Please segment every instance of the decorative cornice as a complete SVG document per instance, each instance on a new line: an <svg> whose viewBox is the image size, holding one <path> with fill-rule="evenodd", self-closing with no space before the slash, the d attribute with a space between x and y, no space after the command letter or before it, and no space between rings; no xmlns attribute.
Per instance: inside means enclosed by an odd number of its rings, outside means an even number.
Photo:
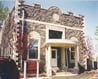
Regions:
<svg viewBox="0 0 98 79"><path fill-rule="evenodd" d="M75 16L74 13L70 12L66 13L62 13L60 9L59 8L55 6L51 6L49 9L45 9L41 8L41 5L37 4L36 4L32 6L24 5L23 5L25 12L25 17L26 19L30 19L34 20L47 22L51 23L55 23L60 24L66 26L74 27L79 28L77 27L81 28L84 27L84 21L83 23L84 19L84 16L79 14L78 16ZM55 19L53 17L54 14L57 14L59 17L60 18L55 21Z"/></svg>
<svg viewBox="0 0 98 79"><path fill-rule="evenodd" d="M83 31L85 29L83 28L79 28L67 26L62 25L58 24L51 23L40 21L29 19L24 19L24 21L28 22L41 24L53 26L61 27L74 30L78 30ZM22 18L18 19L21 20L22 20Z"/></svg>

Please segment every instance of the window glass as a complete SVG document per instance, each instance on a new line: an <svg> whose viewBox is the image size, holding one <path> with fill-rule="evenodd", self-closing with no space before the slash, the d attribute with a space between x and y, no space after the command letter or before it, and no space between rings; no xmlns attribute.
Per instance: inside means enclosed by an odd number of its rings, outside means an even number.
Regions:
<svg viewBox="0 0 98 79"><path fill-rule="evenodd" d="M75 55L75 50L73 46L71 49L71 59L74 60L75 58L74 59Z"/></svg>
<svg viewBox="0 0 98 79"><path fill-rule="evenodd" d="M56 52L52 50L52 58L56 58Z"/></svg>
<svg viewBox="0 0 98 79"><path fill-rule="evenodd" d="M29 58L32 59L37 59L38 57L38 40L32 40L29 47Z"/></svg>
<svg viewBox="0 0 98 79"><path fill-rule="evenodd" d="M61 39L62 37L62 32L61 31L49 30L49 39Z"/></svg>
<svg viewBox="0 0 98 79"><path fill-rule="evenodd" d="M71 52L71 58L72 60L75 59L74 56L75 53L73 52Z"/></svg>
<svg viewBox="0 0 98 79"><path fill-rule="evenodd" d="M70 58L70 62L74 62L75 60L75 48L73 47L69 48L67 48L68 56Z"/></svg>

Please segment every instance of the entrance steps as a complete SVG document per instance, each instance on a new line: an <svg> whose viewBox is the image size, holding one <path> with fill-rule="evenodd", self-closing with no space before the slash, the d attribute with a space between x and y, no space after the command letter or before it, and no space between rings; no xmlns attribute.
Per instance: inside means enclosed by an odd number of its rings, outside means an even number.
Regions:
<svg viewBox="0 0 98 79"><path fill-rule="evenodd" d="M55 76L73 76L77 75L76 71L72 68L71 70L71 68L67 70L61 70L57 67L52 67L52 75Z"/></svg>
<svg viewBox="0 0 98 79"><path fill-rule="evenodd" d="M66 72L72 72L73 74L77 74L78 72L78 70L74 68L70 68L66 70L68 71Z"/></svg>
<svg viewBox="0 0 98 79"><path fill-rule="evenodd" d="M52 67L52 74L55 75L57 74L55 73L59 71L59 68L57 67Z"/></svg>
<svg viewBox="0 0 98 79"><path fill-rule="evenodd" d="M75 76L79 74L74 74L71 72L57 72L55 76Z"/></svg>

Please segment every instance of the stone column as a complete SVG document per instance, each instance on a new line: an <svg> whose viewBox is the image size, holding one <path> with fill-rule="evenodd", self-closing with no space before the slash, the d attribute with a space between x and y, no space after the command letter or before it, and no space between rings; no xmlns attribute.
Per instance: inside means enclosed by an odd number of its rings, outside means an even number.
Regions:
<svg viewBox="0 0 98 79"><path fill-rule="evenodd" d="M52 72L51 63L51 46L48 46L46 49L46 69L47 77L48 77L52 76Z"/></svg>
<svg viewBox="0 0 98 79"><path fill-rule="evenodd" d="M78 71L78 67L79 57L79 48L78 44L75 48L75 67L76 71Z"/></svg>
<svg viewBox="0 0 98 79"><path fill-rule="evenodd" d="M61 57L62 69L66 68L65 67L65 48L62 48Z"/></svg>
<svg viewBox="0 0 98 79"><path fill-rule="evenodd" d="M78 44L76 48L77 50L77 62L79 62L79 46Z"/></svg>

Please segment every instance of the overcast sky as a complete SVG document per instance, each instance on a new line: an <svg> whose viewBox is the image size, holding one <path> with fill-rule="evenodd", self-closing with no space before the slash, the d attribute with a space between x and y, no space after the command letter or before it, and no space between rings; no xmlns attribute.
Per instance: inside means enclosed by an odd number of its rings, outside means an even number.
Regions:
<svg viewBox="0 0 98 79"><path fill-rule="evenodd" d="M85 32L87 36L88 35L94 38L94 34L96 29L96 26L98 26L98 1L94 0L25 0L25 3L32 5L34 3L42 4L41 5L42 7L47 9L51 6L55 6L59 7L62 11L63 13L67 13L67 11L70 11L74 13L74 15L78 16L78 14L84 15L85 17L84 16L85 21L84 19L85 26L84 24L85 28ZM11 10L14 5L14 0L0 0L4 2L2 3L7 6L8 6Z"/></svg>

